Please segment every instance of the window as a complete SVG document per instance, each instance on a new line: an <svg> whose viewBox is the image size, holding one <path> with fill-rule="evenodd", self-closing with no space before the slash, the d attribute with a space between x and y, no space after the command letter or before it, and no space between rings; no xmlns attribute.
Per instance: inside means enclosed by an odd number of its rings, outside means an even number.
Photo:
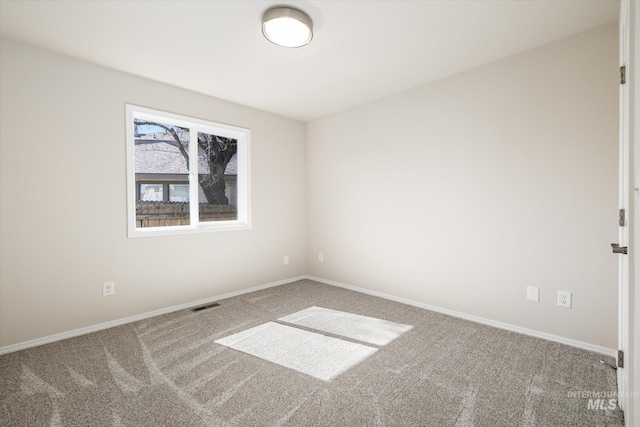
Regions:
<svg viewBox="0 0 640 427"><path fill-rule="evenodd" d="M128 235L133 237L215 231L250 229L249 193L249 150L250 130L130 105L126 105L127 133Z"/></svg>

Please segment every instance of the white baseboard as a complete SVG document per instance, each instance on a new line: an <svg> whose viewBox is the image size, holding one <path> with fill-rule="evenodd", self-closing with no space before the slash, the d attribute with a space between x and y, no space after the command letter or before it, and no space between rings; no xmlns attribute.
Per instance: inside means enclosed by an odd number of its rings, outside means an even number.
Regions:
<svg viewBox="0 0 640 427"><path fill-rule="evenodd" d="M93 332L165 314L217 301L252 292L301 280L306 278L306 276L299 276L249 288L182 304L152 311L87 327L77 329L36 339L6 346L0 347L0 355L25 349Z"/></svg>
<svg viewBox="0 0 640 427"><path fill-rule="evenodd" d="M440 313L486 325L556 342L598 353L611 357L616 358L618 354L616 350L579 341L546 333L505 323L440 307L387 294L380 292L341 283L313 276L306 276L306 279L312 280L323 283L382 298L394 301Z"/></svg>
<svg viewBox="0 0 640 427"><path fill-rule="evenodd" d="M614 358L618 356L616 350L542 332L509 324L432 305L350 285L313 276L306 275L265 284L246 289L156 310L116 320L23 342L6 346L0 347L0 355L65 339L161 315L209 303L216 301L305 279L311 280L394 301L467 320L523 334L556 342L598 353Z"/></svg>

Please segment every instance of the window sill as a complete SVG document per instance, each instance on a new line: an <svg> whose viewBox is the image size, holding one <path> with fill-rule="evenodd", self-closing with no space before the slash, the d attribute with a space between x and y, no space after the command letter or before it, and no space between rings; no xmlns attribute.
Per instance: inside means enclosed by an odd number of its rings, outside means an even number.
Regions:
<svg viewBox="0 0 640 427"><path fill-rule="evenodd" d="M150 237L159 236L179 235L200 233L232 231L251 230L251 225L250 224L232 221L213 225L203 224L195 226L174 226L160 227L138 228L129 231L128 238Z"/></svg>

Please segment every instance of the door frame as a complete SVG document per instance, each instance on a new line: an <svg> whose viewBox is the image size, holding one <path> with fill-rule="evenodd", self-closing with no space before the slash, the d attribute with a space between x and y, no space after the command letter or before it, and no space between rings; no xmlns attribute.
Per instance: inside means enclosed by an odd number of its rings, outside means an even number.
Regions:
<svg viewBox="0 0 640 427"><path fill-rule="evenodd" d="M622 0L620 6L619 35L619 66L625 67L626 83L619 85L619 209L625 209L625 220L623 225L619 226L618 244L629 247L629 236L630 223L633 213L630 208L630 202L632 198L630 180L630 167L631 163L630 154L630 99L629 80L633 71L630 67L630 27L631 23L630 8L630 0ZM629 403L631 351L630 346L631 340L630 333L630 297L629 293L630 277L630 260L634 249L630 246L628 255L618 254L618 349L623 351L624 356L624 367L619 367L617 371L618 393L618 402L621 409L628 413Z"/></svg>

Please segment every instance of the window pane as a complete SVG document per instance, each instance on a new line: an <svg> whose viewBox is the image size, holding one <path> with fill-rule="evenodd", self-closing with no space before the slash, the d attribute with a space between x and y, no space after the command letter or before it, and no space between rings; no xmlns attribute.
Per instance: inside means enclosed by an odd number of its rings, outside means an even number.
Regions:
<svg viewBox="0 0 640 427"><path fill-rule="evenodd" d="M204 133L198 133L198 176L199 189L198 193L199 221L204 222L238 220L237 206L237 176L238 172L237 149L237 140Z"/></svg>
<svg viewBox="0 0 640 427"><path fill-rule="evenodd" d="M190 225L189 202L188 166L189 150L189 130L165 123L134 118L134 128L135 136L134 140L135 156L134 165L136 182L139 186L140 192L136 206L136 227L160 227L186 225ZM168 186L169 194L165 194L165 186L162 182L177 180L187 182L187 184L172 184Z"/></svg>
<svg viewBox="0 0 640 427"><path fill-rule="evenodd" d="M127 185L128 237L137 237L251 229L249 164L250 142L250 129L242 128L127 104Z"/></svg>
<svg viewBox="0 0 640 427"><path fill-rule="evenodd" d="M140 189L140 201L163 201L163 184L141 184Z"/></svg>
<svg viewBox="0 0 640 427"><path fill-rule="evenodd" d="M189 184L169 184L169 198L170 202L189 202Z"/></svg>

